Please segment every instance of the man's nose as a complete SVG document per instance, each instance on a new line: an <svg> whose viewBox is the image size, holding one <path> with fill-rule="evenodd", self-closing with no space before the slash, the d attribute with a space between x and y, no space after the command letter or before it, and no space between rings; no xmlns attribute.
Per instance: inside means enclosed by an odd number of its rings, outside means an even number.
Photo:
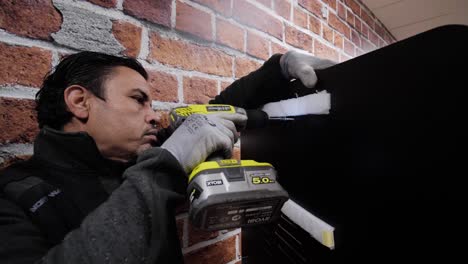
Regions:
<svg viewBox="0 0 468 264"><path fill-rule="evenodd" d="M161 118L161 114L152 109L150 109L147 114L145 120L146 122L150 124L154 127L156 127L160 122Z"/></svg>

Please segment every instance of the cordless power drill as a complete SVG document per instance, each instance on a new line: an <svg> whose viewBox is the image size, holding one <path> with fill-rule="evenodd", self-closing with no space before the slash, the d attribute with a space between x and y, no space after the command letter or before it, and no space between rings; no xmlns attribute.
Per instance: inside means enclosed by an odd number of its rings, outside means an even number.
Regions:
<svg viewBox="0 0 468 264"><path fill-rule="evenodd" d="M253 160L242 160L217 158L209 157L210 161L205 161L194 168L189 177L187 192L190 204L189 213L189 219L195 227L204 230L216 230L249 226L273 222L280 216L282 206L288 198L288 193L278 184L276 171L270 163L260 163ZM197 114L235 113L244 110L230 105L189 105L175 108L170 113L170 124L174 130L190 115ZM253 111L247 111L248 122L245 127L235 126L240 130L265 124L264 114Z"/></svg>

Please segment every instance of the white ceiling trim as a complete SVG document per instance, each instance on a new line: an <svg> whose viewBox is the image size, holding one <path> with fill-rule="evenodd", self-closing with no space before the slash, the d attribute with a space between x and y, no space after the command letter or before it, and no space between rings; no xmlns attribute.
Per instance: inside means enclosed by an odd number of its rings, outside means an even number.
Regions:
<svg viewBox="0 0 468 264"><path fill-rule="evenodd" d="M400 40L428 30L440 26L450 24L461 24L468 25L468 0L361 0L375 15L385 26L396 39Z"/></svg>

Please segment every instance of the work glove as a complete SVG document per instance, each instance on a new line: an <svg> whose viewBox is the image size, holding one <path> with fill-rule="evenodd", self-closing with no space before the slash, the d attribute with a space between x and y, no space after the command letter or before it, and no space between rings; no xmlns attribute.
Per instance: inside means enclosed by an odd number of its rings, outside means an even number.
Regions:
<svg viewBox="0 0 468 264"><path fill-rule="evenodd" d="M289 79L300 79L305 86L309 88L313 88L317 82L317 76L314 69L323 69L327 68L336 64L336 63L332 61L327 59L323 59L316 57L312 56L312 55L291 50L287 52L281 57L280 62L281 69L283 76Z"/></svg>
<svg viewBox="0 0 468 264"><path fill-rule="evenodd" d="M214 152L222 154L223 158L231 158L233 146L238 138L238 134L236 130L235 123L241 122L245 122L247 117L244 115L236 113L220 117L210 115L194 114L188 117L160 147L168 150L177 159L184 169L186 173L190 173L197 165L204 161Z"/></svg>

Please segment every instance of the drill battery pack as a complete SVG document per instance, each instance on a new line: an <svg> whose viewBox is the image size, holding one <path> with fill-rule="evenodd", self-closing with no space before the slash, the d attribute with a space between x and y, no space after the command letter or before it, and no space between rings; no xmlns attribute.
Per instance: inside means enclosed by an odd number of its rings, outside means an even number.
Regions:
<svg viewBox="0 0 468 264"><path fill-rule="evenodd" d="M288 199L288 193L278 184L276 171L270 163L261 163L251 160L241 160L229 159L204 162L194 169L189 178L188 192L190 203L189 218L194 226L203 230L216 230L249 226L273 222L280 216L282 206Z"/></svg>

